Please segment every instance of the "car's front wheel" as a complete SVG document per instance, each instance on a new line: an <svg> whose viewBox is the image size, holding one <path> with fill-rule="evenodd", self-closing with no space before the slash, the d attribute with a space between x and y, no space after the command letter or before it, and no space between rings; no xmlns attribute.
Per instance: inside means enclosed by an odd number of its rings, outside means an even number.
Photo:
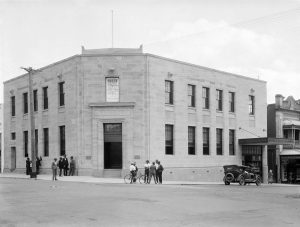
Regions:
<svg viewBox="0 0 300 227"><path fill-rule="evenodd" d="M245 185L246 183L245 182L245 178L242 176L241 175L239 182L240 185Z"/></svg>
<svg viewBox="0 0 300 227"><path fill-rule="evenodd" d="M261 178L258 176L257 175L256 181L256 185L259 186L261 185Z"/></svg>

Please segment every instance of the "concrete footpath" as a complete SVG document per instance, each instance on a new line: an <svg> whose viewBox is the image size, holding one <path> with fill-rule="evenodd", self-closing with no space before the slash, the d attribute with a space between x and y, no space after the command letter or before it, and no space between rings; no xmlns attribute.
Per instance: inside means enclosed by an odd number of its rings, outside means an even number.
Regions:
<svg viewBox="0 0 300 227"><path fill-rule="evenodd" d="M123 178L104 178L89 176L63 176L61 177L57 177L58 181L73 182L89 183L110 184L123 184L125 183ZM210 182L188 181L163 181L164 186L165 185L224 185L223 181L217 182ZM28 175L15 173L0 173L0 178L24 179L29 179L33 180L35 179L31 179ZM51 181L52 179L52 175L48 174L41 174L37 176L37 180L44 180ZM273 184L263 184L261 185L278 186L294 186L299 187L300 185L290 184L283 184L275 183ZM153 180L152 183L153 185Z"/></svg>
<svg viewBox="0 0 300 227"><path fill-rule="evenodd" d="M123 184L125 183L123 178L102 178L90 176L64 176L60 177L57 177L58 181L74 182L91 183L99 183L118 184ZM163 184L170 185L222 185L225 183L221 182L202 182L182 181L163 181ZM31 178L27 175L23 174L11 173L2 173L1 175L0 173L0 178L4 178L23 179L29 179ZM37 180L46 180L51 181L52 179L52 175L48 174L41 174L37 176ZM153 185L153 180L152 183Z"/></svg>

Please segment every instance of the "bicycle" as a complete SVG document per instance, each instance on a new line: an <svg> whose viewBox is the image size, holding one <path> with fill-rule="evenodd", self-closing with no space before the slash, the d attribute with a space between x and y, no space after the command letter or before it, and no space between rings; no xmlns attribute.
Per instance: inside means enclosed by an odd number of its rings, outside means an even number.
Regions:
<svg viewBox="0 0 300 227"><path fill-rule="evenodd" d="M137 180L132 182L135 183L138 181L140 184L145 183L146 183L145 180L145 175L144 175L138 171L135 177L136 179ZM132 175L131 173L127 174L126 174L124 178L124 182L127 184L131 183Z"/></svg>

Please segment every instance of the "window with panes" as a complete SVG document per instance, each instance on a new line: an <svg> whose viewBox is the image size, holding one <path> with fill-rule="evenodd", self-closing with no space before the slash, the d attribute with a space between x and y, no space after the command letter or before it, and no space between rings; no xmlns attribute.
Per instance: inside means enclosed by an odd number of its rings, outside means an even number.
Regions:
<svg viewBox="0 0 300 227"><path fill-rule="evenodd" d="M219 111L222 111L223 101L223 92L222 90L218 90L217 88L216 92L216 96L217 108L215 108Z"/></svg>
<svg viewBox="0 0 300 227"><path fill-rule="evenodd" d="M11 116L15 116L15 96L11 96Z"/></svg>
<svg viewBox="0 0 300 227"><path fill-rule="evenodd" d="M195 155L195 127L193 126L189 126L188 129L188 154L191 155Z"/></svg>
<svg viewBox="0 0 300 227"><path fill-rule="evenodd" d="M64 86L65 82L61 82L58 84L59 94L59 106L64 106L65 104L65 97Z"/></svg>
<svg viewBox="0 0 300 227"><path fill-rule="evenodd" d="M48 109L48 87L43 87L43 108L44 110Z"/></svg>
<svg viewBox="0 0 300 227"><path fill-rule="evenodd" d="M235 130L230 129L229 132L229 155L235 155Z"/></svg>
<svg viewBox="0 0 300 227"><path fill-rule="evenodd" d="M202 99L203 103L202 104L204 109L209 109L209 88L207 87L203 87L202 90Z"/></svg>
<svg viewBox="0 0 300 227"><path fill-rule="evenodd" d="M173 100L174 102L173 97L174 99L173 95L174 97L173 90L174 82L172 81L166 80L165 83L165 103L168 104L173 104Z"/></svg>
<svg viewBox="0 0 300 227"><path fill-rule="evenodd" d="M28 157L28 131L24 131L23 134L23 142L24 156L27 157Z"/></svg>
<svg viewBox="0 0 300 227"><path fill-rule="evenodd" d="M33 97L34 101L33 99L34 103L34 111L38 111L38 90L33 90Z"/></svg>
<svg viewBox="0 0 300 227"><path fill-rule="evenodd" d="M233 92L229 92L229 112L233 112L231 113L235 112L235 93Z"/></svg>
<svg viewBox="0 0 300 227"><path fill-rule="evenodd" d="M45 157L49 156L49 130L48 128L44 128L43 130L43 134L44 144L43 143L44 147L43 147L44 149L44 156L47 156Z"/></svg>
<svg viewBox="0 0 300 227"><path fill-rule="evenodd" d="M254 115L255 111L255 108L254 110L255 106L255 97L251 95L249 95L249 113L250 115Z"/></svg>
<svg viewBox="0 0 300 227"><path fill-rule="evenodd" d="M35 129L35 149L37 155L38 152L38 129Z"/></svg>
<svg viewBox="0 0 300 227"><path fill-rule="evenodd" d="M194 85L188 85L188 106L191 107L195 107L195 90L196 86Z"/></svg>
<svg viewBox="0 0 300 227"><path fill-rule="evenodd" d="M65 139L65 126L59 126L59 130L60 142L60 156L62 156L66 154L66 150Z"/></svg>
<svg viewBox="0 0 300 227"><path fill-rule="evenodd" d="M26 114L28 113L28 93L26 92L27 93L23 93L23 113Z"/></svg>
<svg viewBox="0 0 300 227"><path fill-rule="evenodd" d="M216 131L216 154L218 155L222 155L223 153L223 130L219 128L217 128Z"/></svg>
<svg viewBox="0 0 300 227"><path fill-rule="evenodd" d="M174 151L173 153L173 125L167 124L165 126L165 154L168 155L173 155Z"/></svg>
<svg viewBox="0 0 300 227"><path fill-rule="evenodd" d="M205 127L203 129L203 155L209 155L209 128Z"/></svg>

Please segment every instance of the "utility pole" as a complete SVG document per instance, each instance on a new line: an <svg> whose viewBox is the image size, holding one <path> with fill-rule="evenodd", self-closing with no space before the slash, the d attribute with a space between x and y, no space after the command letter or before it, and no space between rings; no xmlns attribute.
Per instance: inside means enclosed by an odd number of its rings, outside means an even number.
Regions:
<svg viewBox="0 0 300 227"><path fill-rule="evenodd" d="M37 158L35 143L35 129L34 110L33 96L32 79L32 74L33 74L35 70L32 69L32 67L24 68L26 67L21 67L21 69L24 69L28 74L29 93L29 125L30 129L31 145L31 151L32 170L30 174L30 178L35 178L35 180L37 176L36 167L36 156Z"/></svg>
<svg viewBox="0 0 300 227"><path fill-rule="evenodd" d="M112 29L111 27L112 37L112 49L114 45L114 40L113 27L114 26L113 21L114 23L113 18L113 10L111 10L111 21Z"/></svg>

